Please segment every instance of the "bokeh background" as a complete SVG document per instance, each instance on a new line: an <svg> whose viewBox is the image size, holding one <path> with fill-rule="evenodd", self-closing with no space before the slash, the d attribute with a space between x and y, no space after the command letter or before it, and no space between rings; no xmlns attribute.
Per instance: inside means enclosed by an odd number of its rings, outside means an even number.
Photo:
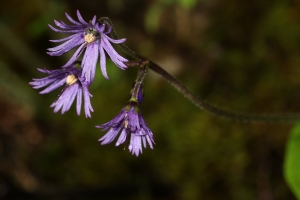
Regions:
<svg viewBox="0 0 300 200"><path fill-rule="evenodd" d="M7 1L1 0L0 6L0 199L171 199L240 200L295 200L283 177L283 162L287 139L291 128L291 124L244 124L221 119L198 109L156 74L150 71L145 79L145 98L142 107L144 117L153 132L156 143L154 150L147 149L137 158L122 147L111 145L101 146L97 140L105 134L94 127L112 119L120 110L128 99L131 87L136 75L137 69L120 70L109 61L108 72L111 80L105 80L98 67L96 80L90 87L94 112L91 119L76 115L74 105L67 114L54 113L50 105L57 97L59 90L43 96L29 86L30 79L44 77L35 68L58 69L71 57L72 51L60 57L51 57L46 54L46 49L55 45L48 39L58 39L64 36L50 30L47 24L54 24L53 19L67 21L64 12L68 12L74 19L78 8L85 20L91 19L95 14L99 17L106 16L112 20L119 36L127 38L126 44L140 54L149 58L178 78L197 94L215 105L237 111L253 113L287 113L300 111L300 66L300 0L254 0L250 1L228 0L97 0L13 0Z"/></svg>

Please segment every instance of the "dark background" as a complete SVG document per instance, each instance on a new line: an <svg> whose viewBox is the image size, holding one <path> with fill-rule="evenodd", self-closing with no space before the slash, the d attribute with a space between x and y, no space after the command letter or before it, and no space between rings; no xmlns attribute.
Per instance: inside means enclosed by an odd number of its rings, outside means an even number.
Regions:
<svg viewBox="0 0 300 200"><path fill-rule="evenodd" d="M111 81L105 80L97 65L97 77L89 89L94 96L91 100L95 111L90 120L76 114L74 105L65 115L54 114L50 105L56 98L61 89L42 96L29 86L30 79L44 77L35 68L58 69L71 57L72 51L58 58L46 55L46 49L55 46L49 39L58 39L66 36L51 31L47 24L54 24L53 19L69 23L63 13L68 12L75 20L78 8L86 22L96 14L98 18L106 16L112 20L120 37L127 38L126 44L140 54L149 58L178 78L196 93L215 105L242 112L257 113L284 113L300 111L300 79L300 1L278 0L254 0L250 1L228 0L171 1L165 0L109 0L105 1L59 0L1 0L0 5L0 174L0 199L148 199L263 200L295 200L283 177L283 163L285 148L291 125L287 124L242 124L218 118L198 109L153 72L149 72L145 81L145 97L142 107L144 117L153 133L156 144L153 150L145 149L140 157L133 156L122 146L117 148L113 144L101 146L97 140L105 134L94 127L112 119L120 110L128 99L132 83L136 75L137 69L120 70L109 61L107 68Z"/></svg>

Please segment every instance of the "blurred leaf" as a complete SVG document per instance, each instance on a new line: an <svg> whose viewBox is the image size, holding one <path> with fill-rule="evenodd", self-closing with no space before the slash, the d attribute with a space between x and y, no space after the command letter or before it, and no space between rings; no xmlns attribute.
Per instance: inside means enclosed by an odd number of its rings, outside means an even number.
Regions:
<svg viewBox="0 0 300 200"><path fill-rule="evenodd" d="M48 26L47 25L48 23L53 21L53 17L49 15L44 15L42 16L35 19L35 20L28 24L27 29L27 34L32 38L37 38L41 35L46 31L48 30Z"/></svg>
<svg viewBox="0 0 300 200"><path fill-rule="evenodd" d="M28 83L24 84L24 81L10 69L12 68L0 59L0 68L1 72L0 79L0 83L2 88L0 89L1 93L2 96L5 90L10 95L8 96L14 99L14 100L18 100L18 101L29 105L33 103L36 99L33 98L33 91L29 85ZM4 91L1 90L3 87Z"/></svg>
<svg viewBox="0 0 300 200"><path fill-rule="evenodd" d="M189 9L193 7L194 7L194 6L198 0L178 0L179 4L183 7L187 9Z"/></svg>
<svg viewBox="0 0 300 200"><path fill-rule="evenodd" d="M152 32L156 32L159 26L159 20L162 13L164 9L164 6L162 4L158 3L157 3L155 4L154 4L149 8L147 13L145 17L145 26L147 30L147 31Z"/></svg>
<svg viewBox="0 0 300 200"><path fill-rule="evenodd" d="M285 177L291 189L297 197L299 200L300 198L300 122L294 126L294 127L291 132L291 134L288 141L285 158Z"/></svg>

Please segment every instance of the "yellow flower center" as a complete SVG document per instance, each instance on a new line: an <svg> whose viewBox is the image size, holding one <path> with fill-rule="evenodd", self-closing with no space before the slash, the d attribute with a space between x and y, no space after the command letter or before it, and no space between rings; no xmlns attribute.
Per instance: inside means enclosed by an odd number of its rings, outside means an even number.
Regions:
<svg viewBox="0 0 300 200"><path fill-rule="evenodd" d="M78 80L75 75L71 75L73 74L69 75L68 75L66 79L66 83L67 85L71 85L75 84Z"/></svg>
<svg viewBox="0 0 300 200"><path fill-rule="evenodd" d="M95 41L96 39L96 38L93 33L89 33L84 36L84 41L88 43L89 44Z"/></svg>

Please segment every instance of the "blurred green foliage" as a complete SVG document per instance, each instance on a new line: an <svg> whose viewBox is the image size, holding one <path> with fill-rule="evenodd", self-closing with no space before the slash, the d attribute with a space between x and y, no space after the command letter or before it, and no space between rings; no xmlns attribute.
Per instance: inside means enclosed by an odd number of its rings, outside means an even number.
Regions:
<svg viewBox="0 0 300 200"><path fill-rule="evenodd" d="M285 177L291 188L299 200L300 198L300 170L299 172L300 166L300 161L299 157L300 147L300 124L298 123L297 123L292 130L287 144L287 148L285 158Z"/></svg>
<svg viewBox="0 0 300 200"><path fill-rule="evenodd" d="M54 113L50 105L57 97L60 90L41 96L27 84L33 78L44 77L35 68L56 69L66 63L74 51L59 57L50 57L45 53L46 49L55 45L47 40L61 38L65 35L55 33L49 29L47 24L54 24L53 19L67 21L64 12L68 12L74 19L78 8L86 21L94 16L108 16L113 21L119 36L127 38L126 44L140 54L149 58L177 77L197 94L216 105L243 112L264 113L296 112L300 110L299 100L300 48L300 1L275 0L242 2L237 0L203 1L129 0L89 1L71 0L0 1L0 113L0 198L9 199L152 199L266 200L277 200L296 199L283 178L283 163L288 135L292 126L288 124L241 124L217 118L199 110L158 76L150 71L145 80L145 99L141 108L145 119L153 132L156 144L153 150L145 149L140 157L133 156L123 147L115 147L113 143L102 147L97 140L105 134L94 127L110 120L118 113L128 99L131 87L136 75L137 69L120 70L109 61L107 66L110 80L105 80L97 67L97 76L91 87L94 112L91 119L76 115L74 105L67 114Z"/></svg>

